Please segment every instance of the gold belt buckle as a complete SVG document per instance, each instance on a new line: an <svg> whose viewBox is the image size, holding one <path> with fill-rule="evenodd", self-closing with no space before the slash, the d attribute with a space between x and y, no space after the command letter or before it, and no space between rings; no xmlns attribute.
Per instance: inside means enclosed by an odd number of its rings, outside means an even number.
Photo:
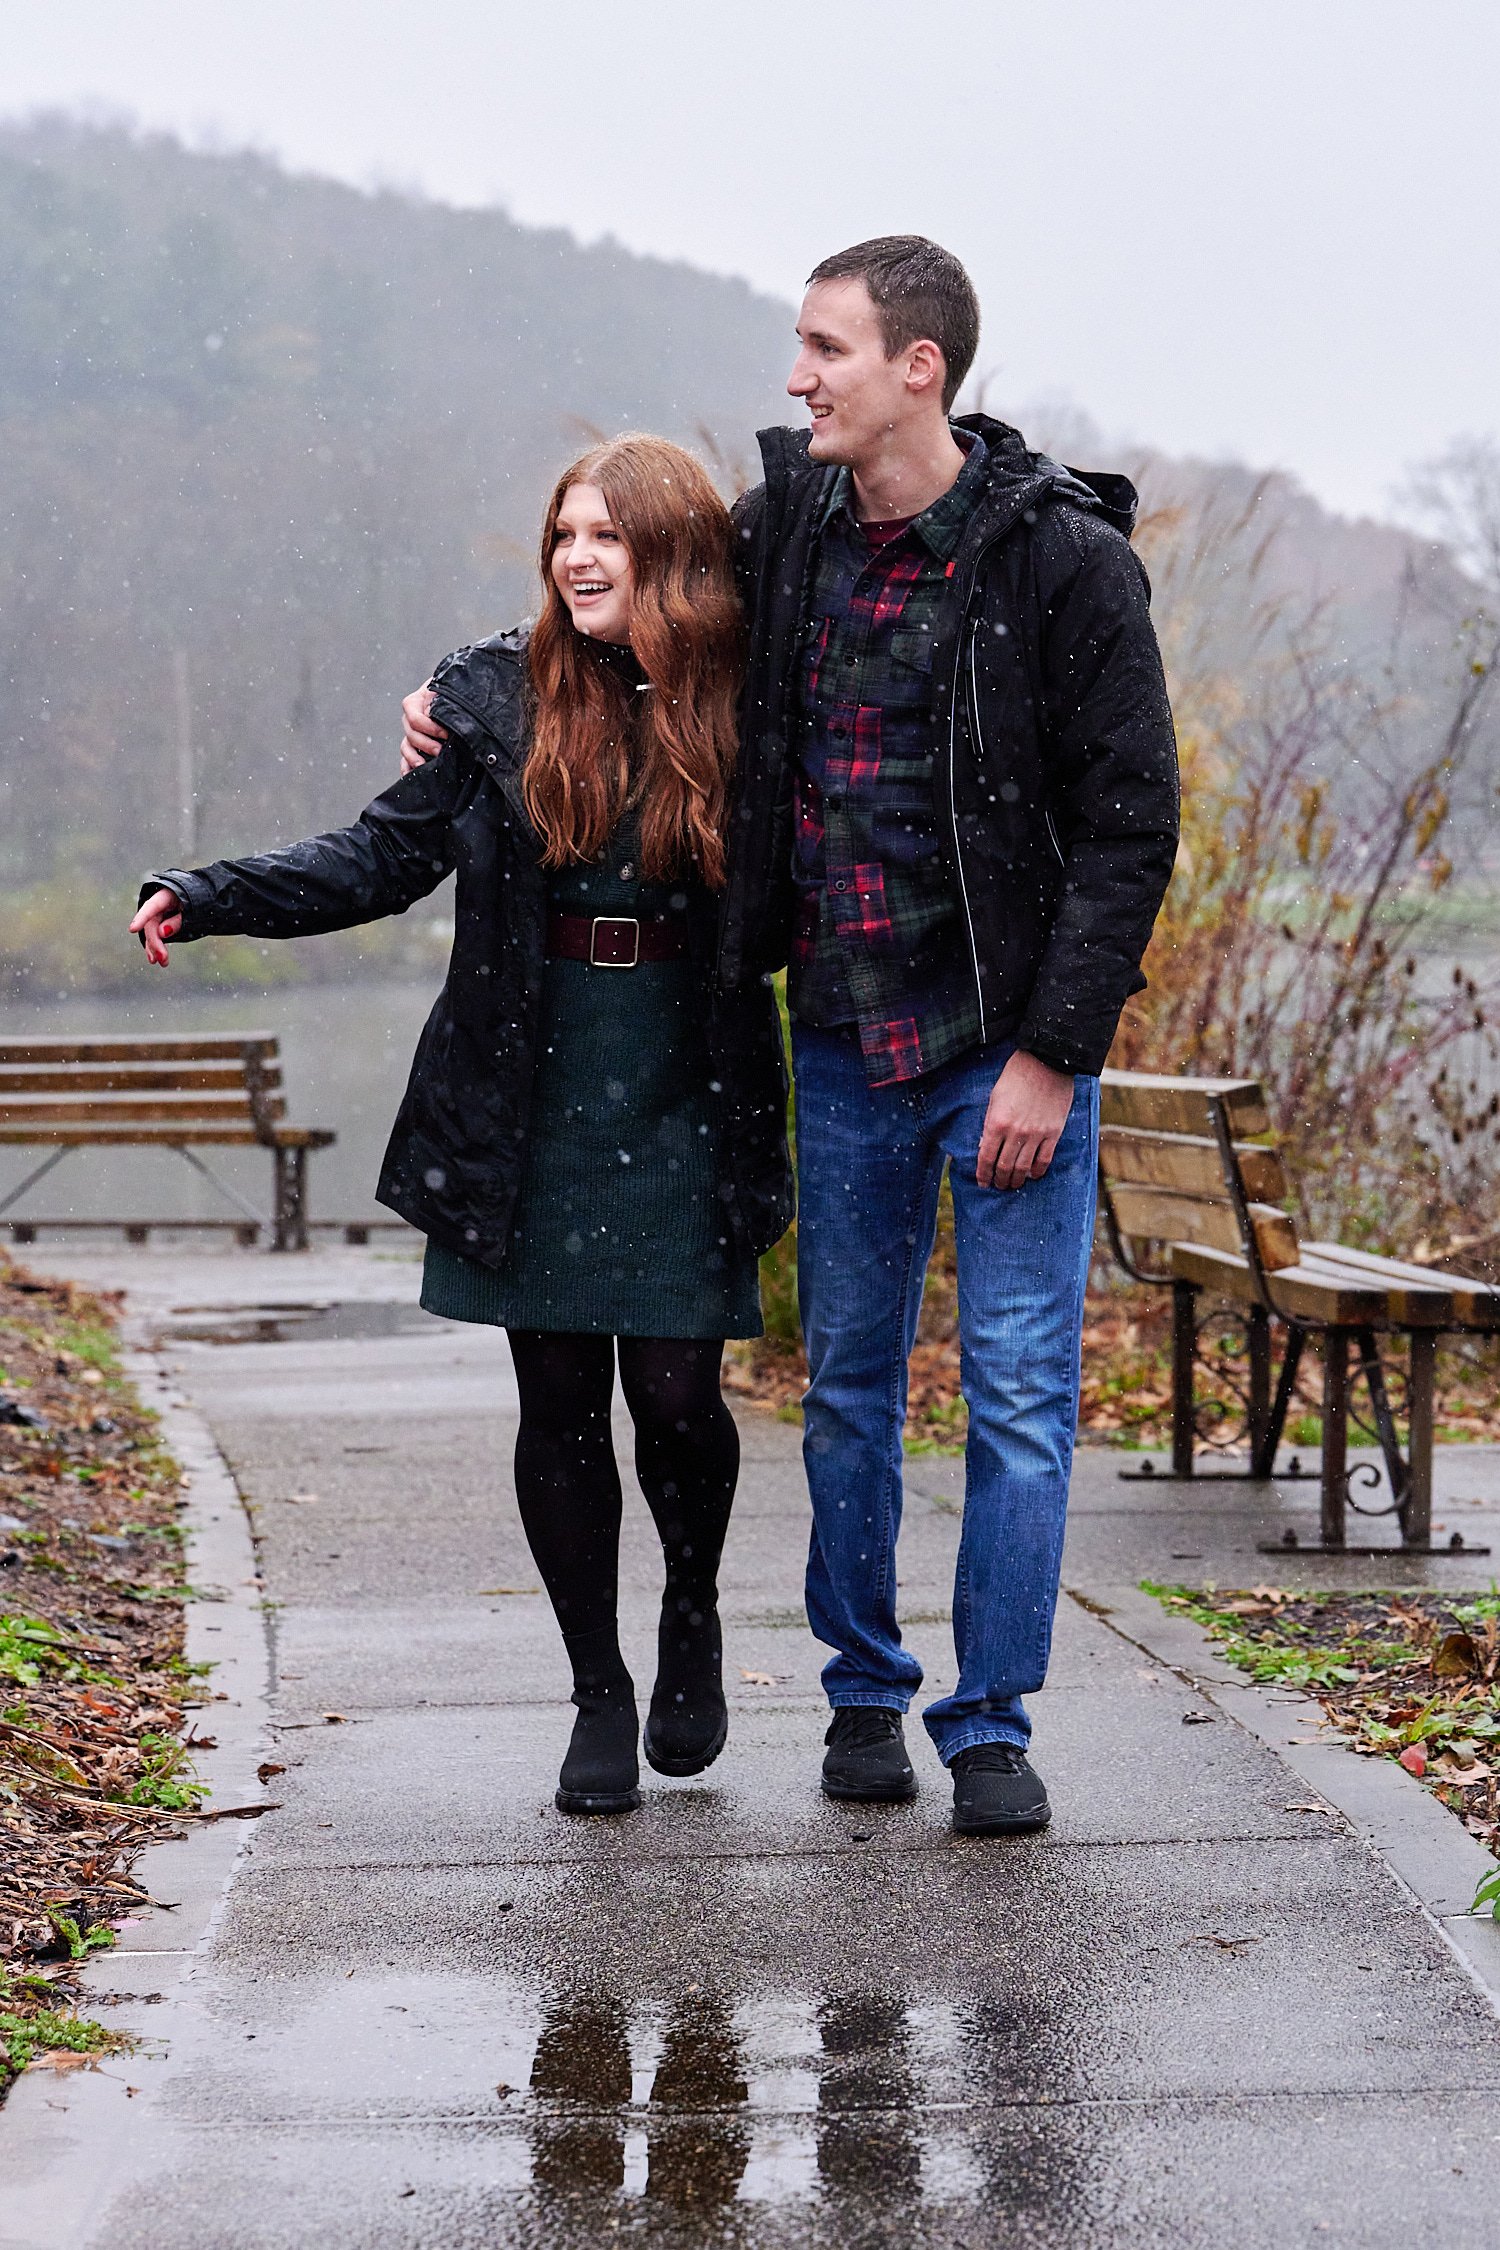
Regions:
<svg viewBox="0 0 1500 2250"><path fill-rule="evenodd" d="M637 917L593 917L591 928L589 964L597 967L632 968L638 965L640 956L640 923ZM632 952L629 959L600 958L599 949L601 928L612 931L631 931L633 941Z"/></svg>

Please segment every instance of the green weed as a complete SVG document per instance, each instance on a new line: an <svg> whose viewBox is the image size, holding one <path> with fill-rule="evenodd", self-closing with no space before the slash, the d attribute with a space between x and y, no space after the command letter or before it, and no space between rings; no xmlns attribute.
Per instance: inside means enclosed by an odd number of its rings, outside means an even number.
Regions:
<svg viewBox="0 0 1500 2250"><path fill-rule="evenodd" d="M85 1933L74 1918L56 1909L48 1909L48 1918L57 1936L67 1947L70 1961L86 1960L93 1952L108 1949L116 1943L115 1932L102 1925L94 1925Z"/></svg>
<svg viewBox="0 0 1500 2250"><path fill-rule="evenodd" d="M37 2055L61 2051L83 2054L118 2052L133 2044L124 2035L76 2014L41 2008L26 2016L0 2007L0 2061L12 2074L24 2071Z"/></svg>
<svg viewBox="0 0 1500 2250"><path fill-rule="evenodd" d="M173 1737L147 1732L140 1737L140 1748L148 1753L145 1768L124 1799L128 1803L171 1811L196 1811L203 1798L209 1794L209 1785L191 1777L191 1759L185 1747Z"/></svg>

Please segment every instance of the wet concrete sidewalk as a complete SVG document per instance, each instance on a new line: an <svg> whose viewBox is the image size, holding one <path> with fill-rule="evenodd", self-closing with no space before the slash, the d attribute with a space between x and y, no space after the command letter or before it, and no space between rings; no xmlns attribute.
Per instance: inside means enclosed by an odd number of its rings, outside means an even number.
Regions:
<svg viewBox="0 0 1500 2250"><path fill-rule="evenodd" d="M745 1468L724 1583L732 1736L720 1764L692 1783L647 1776L643 1811L618 1823L566 1820L551 1799L571 1716L559 1648L509 1497L515 1403L503 1338L428 1322L414 1310L416 1267L393 1257L121 1259L47 1252L47 1265L131 1277L137 1314L162 1332L179 1387L207 1418L252 1510L270 1610L276 1811L247 1824L229 1890L170 2005L121 2013L158 2034L159 2059L94 2086L26 2081L0 2125L0 2244L88 2241L113 2250L632 2242L788 2246L1209 2243L1489 2244L1500 2181L1500 2023L1414 1899L1263 1742L1203 1699L1100 1616L1066 1598L1034 1746L1056 1808L1046 1836L1002 1843L952 1838L946 1777L915 1726L922 1795L913 1808L832 1808L816 1790L825 1716L799 1596L807 1514L795 1430L757 1412L742 1415ZM1084 1454L1079 1463L1067 1579L1097 1604L1141 1577L1287 1577L1253 1546L1306 1500L1124 1485L1111 1455ZM956 1464L916 1460L902 1551L902 1615L936 1693L950 1682ZM7 2229L7 2181L29 2209L73 2100L129 2111L81 2233ZM627 1508L623 1636L643 1697L648 1690L660 1567L640 1498ZM1500 1520L1500 1462L1477 1452L1444 1456L1439 1514L1480 1538ZM166 1913L129 1932L95 1983L149 1992L185 1938ZM1491 1565L1343 1565L1374 1584L1426 1570L1471 1584ZM329 1306L313 1316L243 1309L257 1298Z"/></svg>

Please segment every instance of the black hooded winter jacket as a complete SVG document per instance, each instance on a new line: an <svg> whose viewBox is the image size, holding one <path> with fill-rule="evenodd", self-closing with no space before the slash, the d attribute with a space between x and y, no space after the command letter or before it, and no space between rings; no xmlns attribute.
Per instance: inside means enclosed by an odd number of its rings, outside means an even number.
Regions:
<svg viewBox="0 0 1500 2250"><path fill-rule="evenodd" d="M962 540L934 642L932 734L935 779L966 928L985 1043L1008 1038L1058 1070L1095 1075L1102 1069L1126 998L1144 986L1139 966L1175 861L1178 809L1176 746L1144 571L1129 547L1137 494L1124 477L1084 477L1028 450L1016 431L984 415L957 422L985 439L990 477ZM759 434L766 480L736 505L741 585L752 623L743 743L719 961L725 988L740 989L787 960L793 926L792 789L800 644L820 511L835 471L808 461L808 434L778 427Z"/></svg>
<svg viewBox="0 0 1500 2250"><path fill-rule="evenodd" d="M521 1178L537 1052L546 916L546 877L518 784L527 741L523 707L525 633L507 633L459 650L436 667L434 715L450 737L440 754L384 792L348 827L267 854L149 877L140 897L164 884L184 902L180 942L220 933L279 938L331 931L403 912L456 869L455 934L447 980L424 1029L381 1172L377 1198L447 1248L495 1267L503 1262ZM787 1085L777 1007L767 981L750 978L726 997L713 980L718 901L696 884L688 890L690 949L698 973L710 1065L721 1200L729 1230L744 1250L759 1254L791 1223L792 1195L785 1131Z"/></svg>

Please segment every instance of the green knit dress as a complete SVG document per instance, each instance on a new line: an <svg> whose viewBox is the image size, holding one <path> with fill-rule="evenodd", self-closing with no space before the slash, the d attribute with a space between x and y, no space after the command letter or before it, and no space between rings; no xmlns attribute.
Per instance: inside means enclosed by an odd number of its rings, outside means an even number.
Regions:
<svg viewBox="0 0 1500 2250"><path fill-rule="evenodd" d="M734 1242L720 1204L709 1092L711 1069L692 964L686 957L625 970L551 958L545 963L537 1069L522 1182L504 1267L496 1270L428 1242L421 1303L442 1317L521 1330L680 1338L744 1337L761 1334L757 1261ZM640 880L638 824L628 816L599 862L557 870L549 885L549 905L566 914L648 917L681 909L682 889Z"/></svg>

